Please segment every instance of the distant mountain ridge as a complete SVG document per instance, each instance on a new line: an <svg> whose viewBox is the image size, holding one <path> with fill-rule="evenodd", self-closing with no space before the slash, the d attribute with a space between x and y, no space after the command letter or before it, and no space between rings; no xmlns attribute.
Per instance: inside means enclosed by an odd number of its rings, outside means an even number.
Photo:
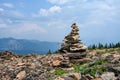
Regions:
<svg viewBox="0 0 120 80"><path fill-rule="evenodd" d="M25 54L32 53L43 54L48 52L49 50L54 51L58 50L59 48L59 44L58 46L56 42L39 41L37 40L30 40L22 39L8 38L0 38L0 51L7 51L5 50L14 51L16 53Z"/></svg>

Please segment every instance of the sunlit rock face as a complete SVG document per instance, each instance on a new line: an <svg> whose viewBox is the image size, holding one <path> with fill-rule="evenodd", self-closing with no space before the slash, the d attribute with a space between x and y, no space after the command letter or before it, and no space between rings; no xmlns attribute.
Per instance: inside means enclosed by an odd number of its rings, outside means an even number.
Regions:
<svg viewBox="0 0 120 80"><path fill-rule="evenodd" d="M67 53L72 52L72 53L81 52L86 52L87 48L81 41L79 38L80 38L80 36L78 32L79 30L78 25L77 27L76 23L73 23L71 27L72 29L70 33L66 36L65 37L63 40L63 45L62 43L60 51L63 52Z"/></svg>

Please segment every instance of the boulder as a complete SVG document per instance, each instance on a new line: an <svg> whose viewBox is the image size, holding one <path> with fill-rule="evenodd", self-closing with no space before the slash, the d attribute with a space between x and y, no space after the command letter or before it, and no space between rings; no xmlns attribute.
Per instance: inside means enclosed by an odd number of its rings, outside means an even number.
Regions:
<svg viewBox="0 0 120 80"><path fill-rule="evenodd" d="M84 63L89 62L93 59L89 58L85 58L81 59L72 59L71 62L73 63L77 63L81 64Z"/></svg>
<svg viewBox="0 0 120 80"><path fill-rule="evenodd" d="M104 80L101 78L96 78L93 80Z"/></svg>
<svg viewBox="0 0 120 80"><path fill-rule="evenodd" d="M17 74L16 79L20 80L23 80L26 76L26 72L25 71L21 71Z"/></svg>
<svg viewBox="0 0 120 80"><path fill-rule="evenodd" d="M72 66L71 65L70 63L66 61L62 61L60 64L60 67L64 68L68 68Z"/></svg>
<svg viewBox="0 0 120 80"><path fill-rule="evenodd" d="M115 74L112 72L104 72L101 76L102 79L105 80L116 80Z"/></svg>
<svg viewBox="0 0 120 80"><path fill-rule="evenodd" d="M112 66L108 66L108 70L115 73L116 75L119 74L120 74L120 66L114 67L114 65Z"/></svg>
<svg viewBox="0 0 120 80"><path fill-rule="evenodd" d="M71 59L81 59L85 57L87 53L85 52L81 52L79 53L68 53L67 56L68 57Z"/></svg>
<svg viewBox="0 0 120 80"><path fill-rule="evenodd" d="M74 79L72 80L80 80L81 78L81 74L79 73L68 73L70 74L65 74L64 77L70 77Z"/></svg>
<svg viewBox="0 0 120 80"><path fill-rule="evenodd" d="M70 76L74 78L74 80L80 80L81 78L81 74L79 73L74 73Z"/></svg>
<svg viewBox="0 0 120 80"><path fill-rule="evenodd" d="M65 79L61 77L58 77L54 80L65 80Z"/></svg>
<svg viewBox="0 0 120 80"><path fill-rule="evenodd" d="M53 61L52 65L55 67L62 65L59 63L63 62L59 60L54 60L56 61Z"/></svg>

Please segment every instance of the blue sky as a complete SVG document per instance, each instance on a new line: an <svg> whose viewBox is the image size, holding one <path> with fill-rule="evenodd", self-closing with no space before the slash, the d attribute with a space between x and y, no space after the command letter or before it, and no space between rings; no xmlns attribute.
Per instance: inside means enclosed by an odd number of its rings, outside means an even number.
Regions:
<svg viewBox="0 0 120 80"><path fill-rule="evenodd" d="M105 43L108 42L116 42L120 41L120 15L120 0L0 0L0 38L7 37L11 37L21 39L32 39L36 40L45 41L60 42L63 40L64 36L70 33L71 29L71 27L70 27L72 23L76 22L80 29L80 31L79 31L81 39L84 43L89 44L101 42Z"/></svg>

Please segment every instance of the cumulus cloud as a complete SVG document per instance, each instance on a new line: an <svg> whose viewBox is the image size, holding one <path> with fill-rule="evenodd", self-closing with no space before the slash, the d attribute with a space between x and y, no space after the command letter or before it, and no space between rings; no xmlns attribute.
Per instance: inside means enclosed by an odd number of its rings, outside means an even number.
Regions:
<svg viewBox="0 0 120 80"><path fill-rule="evenodd" d="M0 28L6 28L7 26L7 24L3 23L1 25L0 23Z"/></svg>
<svg viewBox="0 0 120 80"><path fill-rule="evenodd" d="M61 12L61 10L62 8L58 6L54 5L56 6L53 6L48 9L44 9L42 8L40 9L38 14L34 14L33 12L32 16L35 17L46 16L50 16L55 14Z"/></svg>
<svg viewBox="0 0 120 80"><path fill-rule="evenodd" d="M104 10L110 10L114 8L106 4L100 4L99 7L100 8Z"/></svg>
<svg viewBox="0 0 120 80"><path fill-rule="evenodd" d="M11 10L7 10L7 8L5 11L1 10L0 13L0 17L1 15L0 19L0 23L13 24L15 24L19 22L17 21L22 22L24 21L24 14L18 11Z"/></svg>
<svg viewBox="0 0 120 80"><path fill-rule="evenodd" d="M15 25L17 24L13 25L9 24L11 25L0 24L0 37L10 37L23 38L27 39L38 38L42 37L44 34L48 34L47 33L46 29L45 29L38 24L34 23L24 23L20 24Z"/></svg>
<svg viewBox="0 0 120 80"><path fill-rule="evenodd" d="M89 23L90 22L94 24L98 23L99 25L100 23L105 24L107 22L108 22L113 19L113 17L117 16L115 15L113 15L117 12L113 10L115 10L115 6L114 5L110 6L109 4L105 3L100 3L98 1L96 5L93 5L93 7L97 7L96 8L92 10L91 8L91 10L89 16L88 14L88 19L87 18L86 21L88 20ZM94 21L96 23L93 23ZM92 4L91 5L92 7Z"/></svg>
<svg viewBox="0 0 120 80"><path fill-rule="evenodd" d="M0 8L0 13L4 11L4 9L2 8Z"/></svg>
<svg viewBox="0 0 120 80"><path fill-rule="evenodd" d="M46 0L49 2L53 4L64 4L72 0Z"/></svg>
<svg viewBox="0 0 120 80"><path fill-rule="evenodd" d="M47 34L54 36L56 36L58 32L59 33L61 34L59 36L61 37L66 34L69 29L70 31L70 24L74 23L75 22L77 23L79 27L82 27L81 31L84 30L85 30L86 33L85 33L88 38L87 32L93 31L94 28L99 29L100 29L102 26L104 31L104 27L116 26L120 25L119 20L120 22L120 15L119 17L120 11L120 4L119 6L120 0L47 0L48 2L44 8L43 7L42 5L37 5L32 7L34 7L38 6L40 7L33 10L31 9L32 18L29 14L26 16L24 16L27 12L27 11L22 13L24 17L21 17L21 14L18 8L15 9L18 11L15 11L5 10L0 8L0 12L2 12L7 13L1 18L1 22L5 22L4 18L11 18L6 20L6 23L11 23L11 28L8 29L8 31L3 31L3 36L4 34L4 32L14 33L22 35L27 33L30 34L34 35L43 36L43 34L39 35L37 34L41 33L45 33L47 29ZM33 12L37 9L39 9L39 8L41 9L37 11L37 13ZM12 25L14 25L18 27L14 27L13 29ZM45 26L45 29L41 27L41 26ZM62 34L61 32L62 31L58 29L62 29L63 30ZM54 5L48 8L47 7L51 5ZM6 24L0 24L4 26ZM25 6L24 9L27 9ZM37 24L34 24L35 21ZM28 22L32 22L34 23L30 23ZM45 36L49 37L48 35ZM4 8L6 6L2 7ZM40 25L40 26L38 25L39 23ZM20 24L22 25L17 25ZM86 31L89 30L91 31ZM27 35L26 37L28 37ZM26 24L23 24L24 23ZM54 31L56 32L53 32Z"/></svg>
<svg viewBox="0 0 120 80"><path fill-rule="evenodd" d="M39 10L40 15L45 16L50 15L48 14L53 14L61 11L61 7L58 6L54 6L48 9L40 9L40 12Z"/></svg>
<svg viewBox="0 0 120 80"><path fill-rule="evenodd" d="M13 4L9 3L3 3L3 5L9 8L13 8L15 6Z"/></svg>
<svg viewBox="0 0 120 80"><path fill-rule="evenodd" d="M9 31L12 33L17 34L31 33L35 33L33 34L38 33L45 33L46 31L46 30L42 28L38 25L34 23L25 23L23 24L18 27L11 28Z"/></svg>
<svg viewBox="0 0 120 80"><path fill-rule="evenodd" d="M72 17L78 16L77 17L74 21L79 22L84 26L86 26L86 24L90 24L87 26L94 26L92 25L99 26L100 26L101 23L101 27L102 26L108 22L110 22L117 19L114 17L117 17L120 12L118 12L118 11L120 7L119 5L116 5L116 1L112 0L111 1L107 0L100 0L102 1L94 0L90 1L84 0L86 2L76 1L75 1L71 4L64 7L63 10L64 13L62 17L66 16L66 17L70 17L72 21ZM66 18L67 21L68 18ZM113 3L110 2L112 1Z"/></svg>
<svg viewBox="0 0 120 80"><path fill-rule="evenodd" d="M58 6L54 6L52 7L48 10L48 11L52 13L56 12L60 12L61 10L62 9Z"/></svg>

